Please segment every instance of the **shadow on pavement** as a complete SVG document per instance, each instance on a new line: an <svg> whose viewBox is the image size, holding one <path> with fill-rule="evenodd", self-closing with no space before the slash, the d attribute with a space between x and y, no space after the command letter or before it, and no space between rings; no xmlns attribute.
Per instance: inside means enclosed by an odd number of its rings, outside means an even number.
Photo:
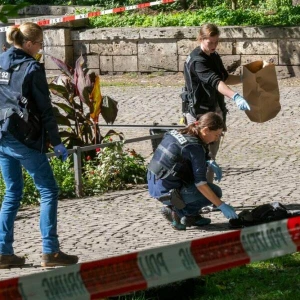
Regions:
<svg viewBox="0 0 300 300"><path fill-rule="evenodd" d="M223 173L227 175L227 176L240 174L251 173L262 170L261 168L234 168L230 167L226 168L227 167L222 167L222 169Z"/></svg>

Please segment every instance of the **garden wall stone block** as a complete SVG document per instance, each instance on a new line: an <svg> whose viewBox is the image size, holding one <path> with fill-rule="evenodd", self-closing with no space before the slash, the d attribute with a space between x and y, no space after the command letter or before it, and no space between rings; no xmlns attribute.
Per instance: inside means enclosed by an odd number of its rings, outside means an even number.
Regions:
<svg viewBox="0 0 300 300"><path fill-rule="evenodd" d="M141 28L140 31L140 39L184 39L182 38L189 39L196 39L200 27L163 27L161 28L151 27L149 28Z"/></svg>
<svg viewBox="0 0 300 300"><path fill-rule="evenodd" d="M90 52L93 53L97 53L101 55L125 55L123 56L132 55L137 55L137 42L125 41L118 41L114 42L100 42L96 44L90 44Z"/></svg>
<svg viewBox="0 0 300 300"><path fill-rule="evenodd" d="M84 57L87 67L87 68L98 69L99 71L100 61L99 55L85 55Z"/></svg>
<svg viewBox="0 0 300 300"><path fill-rule="evenodd" d="M82 54L89 54L91 53L90 49L90 45L89 42L84 41L82 42L78 41L74 41L73 43L74 55L77 56L81 55Z"/></svg>
<svg viewBox="0 0 300 300"><path fill-rule="evenodd" d="M278 53L277 44L277 40L272 39L268 40L263 39L259 41L255 40L245 40L239 41L239 39L236 43L236 53L239 54L276 54Z"/></svg>
<svg viewBox="0 0 300 300"><path fill-rule="evenodd" d="M228 72L232 73L232 72L236 71L241 64L241 60L240 55L222 55L221 57L225 68L226 68Z"/></svg>
<svg viewBox="0 0 300 300"><path fill-rule="evenodd" d="M299 65L300 63L300 41L298 40L296 41L280 41L279 44L279 64L282 65Z"/></svg>
<svg viewBox="0 0 300 300"><path fill-rule="evenodd" d="M142 42L138 44L138 69L140 72L161 71L173 71L178 72L177 51L177 47L176 42L170 40L162 42L161 41L157 42L153 40L148 42Z"/></svg>
<svg viewBox="0 0 300 300"><path fill-rule="evenodd" d="M45 46L51 45L52 46L59 46L63 45L68 46L72 46L73 43L71 37L71 33L70 29L50 29L52 30L46 29L48 30L44 30L44 38L43 38Z"/></svg>
<svg viewBox="0 0 300 300"><path fill-rule="evenodd" d="M138 71L137 62L137 57L135 56L113 56L113 71L118 72L134 72Z"/></svg>
<svg viewBox="0 0 300 300"><path fill-rule="evenodd" d="M53 56L63 61L67 64L73 67L74 63L73 46L64 46L66 47L60 46L45 46L44 49L45 53L51 54ZM59 69L57 66L53 61L48 55L45 55L44 58L45 68L46 70L51 69Z"/></svg>
<svg viewBox="0 0 300 300"><path fill-rule="evenodd" d="M85 40L89 41L96 40L118 40L122 39L129 40L138 40L140 37L140 29L122 28L102 28L98 29L84 29L72 31L72 40Z"/></svg>
<svg viewBox="0 0 300 300"><path fill-rule="evenodd" d="M104 73L111 72L113 72L113 57L111 56L100 56L100 71Z"/></svg>

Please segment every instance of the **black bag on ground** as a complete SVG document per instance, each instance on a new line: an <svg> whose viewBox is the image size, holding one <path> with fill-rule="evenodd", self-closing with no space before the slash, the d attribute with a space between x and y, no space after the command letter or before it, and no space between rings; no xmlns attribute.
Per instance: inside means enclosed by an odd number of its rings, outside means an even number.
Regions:
<svg viewBox="0 0 300 300"><path fill-rule="evenodd" d="M238 214L238 219L230 219L229 222L231 228L241 228L270 222L285 219L294 215L285 208L282 204L278 202L273 202L275 203L265 204L261 205L251 210L244 210Z"/></svg>

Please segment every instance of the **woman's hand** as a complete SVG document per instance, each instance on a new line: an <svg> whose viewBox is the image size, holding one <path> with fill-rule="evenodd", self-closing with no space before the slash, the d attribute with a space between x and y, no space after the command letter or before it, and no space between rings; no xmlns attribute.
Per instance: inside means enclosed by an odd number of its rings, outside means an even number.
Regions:
<svg viewBox="0 0 300 300"><path fill-rule="evenodd" d="M222 203L219 207L218 205L218 210L219 208L227 219L237 219L238 217L238 216L235 211L233 207L225 203Z"/></svg>
<svg viewBox="0 0 300 300"><path fill-rule="evenodd" d="M61 156L62 161L64 162L68 157L68 152L64 145L61 142L61 144L54 146L54 149L55 155L58 159Z"/></svg>
<svg viewBox="0 0 300 300"><path fill-rule="evenodd" d="M232 98L234 102L235 102L239 109L244 111L246 110L250 110L250 107L246 100L239 94L237 93L235 93Z"/></svg>
<svg viewBox="0 0 300 300"><path fill-rule="evenodd" d="M215 179L219 182L221 181L222 177L222 170L216 162L215 160L208 160L207 163L208 167L210 167L212 169L216 176L215 175Z"/></svg>

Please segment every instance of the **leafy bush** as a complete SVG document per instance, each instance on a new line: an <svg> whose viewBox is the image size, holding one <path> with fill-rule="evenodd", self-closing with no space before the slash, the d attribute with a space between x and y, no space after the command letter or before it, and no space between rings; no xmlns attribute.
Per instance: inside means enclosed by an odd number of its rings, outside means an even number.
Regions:
<svg viewBox="0 0 300 300"><path fill-rule="evenodd" d="M126 188L127 184L137 184L146 182L146 168L143 157L131 149L124 150L124 141L119 141L114 143L110 147L106 147L102 149L97 149L97 156L94 160L90 160L88 156L84 168L84 174L83 178L84 188L84 193L87 195L92 195L105 192L109 190L118 190ZM107 138L105 138L106 142Z"/></svg>
<svg viewBox="0 0 300 300"><path fill-rule="evenodd" d="M60 187L60 198L67 197L75 197L75 187L74 170L72 166L72 159L69 158L64 162L56 158L50 158L50 164L52 168L59 187ZM33 180L27 172L23 168L23 175L24 185L23 194L22 205L31 205L38 204L40 200L40 196L34 184ZM5 191L5 185L1 173L0 174L0 203L2 203Z"/></svg>
<svg viewBox="0 0 300 300"><path fill-rule="evenodd" d="M63 162L59 159L53 158L50 159L50 164L53 170L53 172L57 182L60 189L60 193L59 197L62 198L70 198L75 197L75 174L73 165L73 161L71 157L70 158L69 156L67 160Z"/></svg>
<svg viewBox="0 0 300 300"><path fill-rule="evenodd" d="M105 192L109 190L115 190L126 189L129 184L140 184L146 182L146 167L144 159L141 155L137 154L133 149L124 149L124 140L111 143L111 146L97 149L97 156L93 159L87 154L83 167L83 191L85 195L93 195ZM60 190L59 198L72 198L76 196L75 191L75 187L74 170L72 158L69 157L64 163L60 159L54 158L50 158L50 163ZM34 184L32 179L27 172L23 169L24 190L22 205L34 205L38 204L40 200L40 196ZM0 205L3 199L5 190L5 185L0 172ZM111 137L106 137L104 142L113 142Z"/></svg>

